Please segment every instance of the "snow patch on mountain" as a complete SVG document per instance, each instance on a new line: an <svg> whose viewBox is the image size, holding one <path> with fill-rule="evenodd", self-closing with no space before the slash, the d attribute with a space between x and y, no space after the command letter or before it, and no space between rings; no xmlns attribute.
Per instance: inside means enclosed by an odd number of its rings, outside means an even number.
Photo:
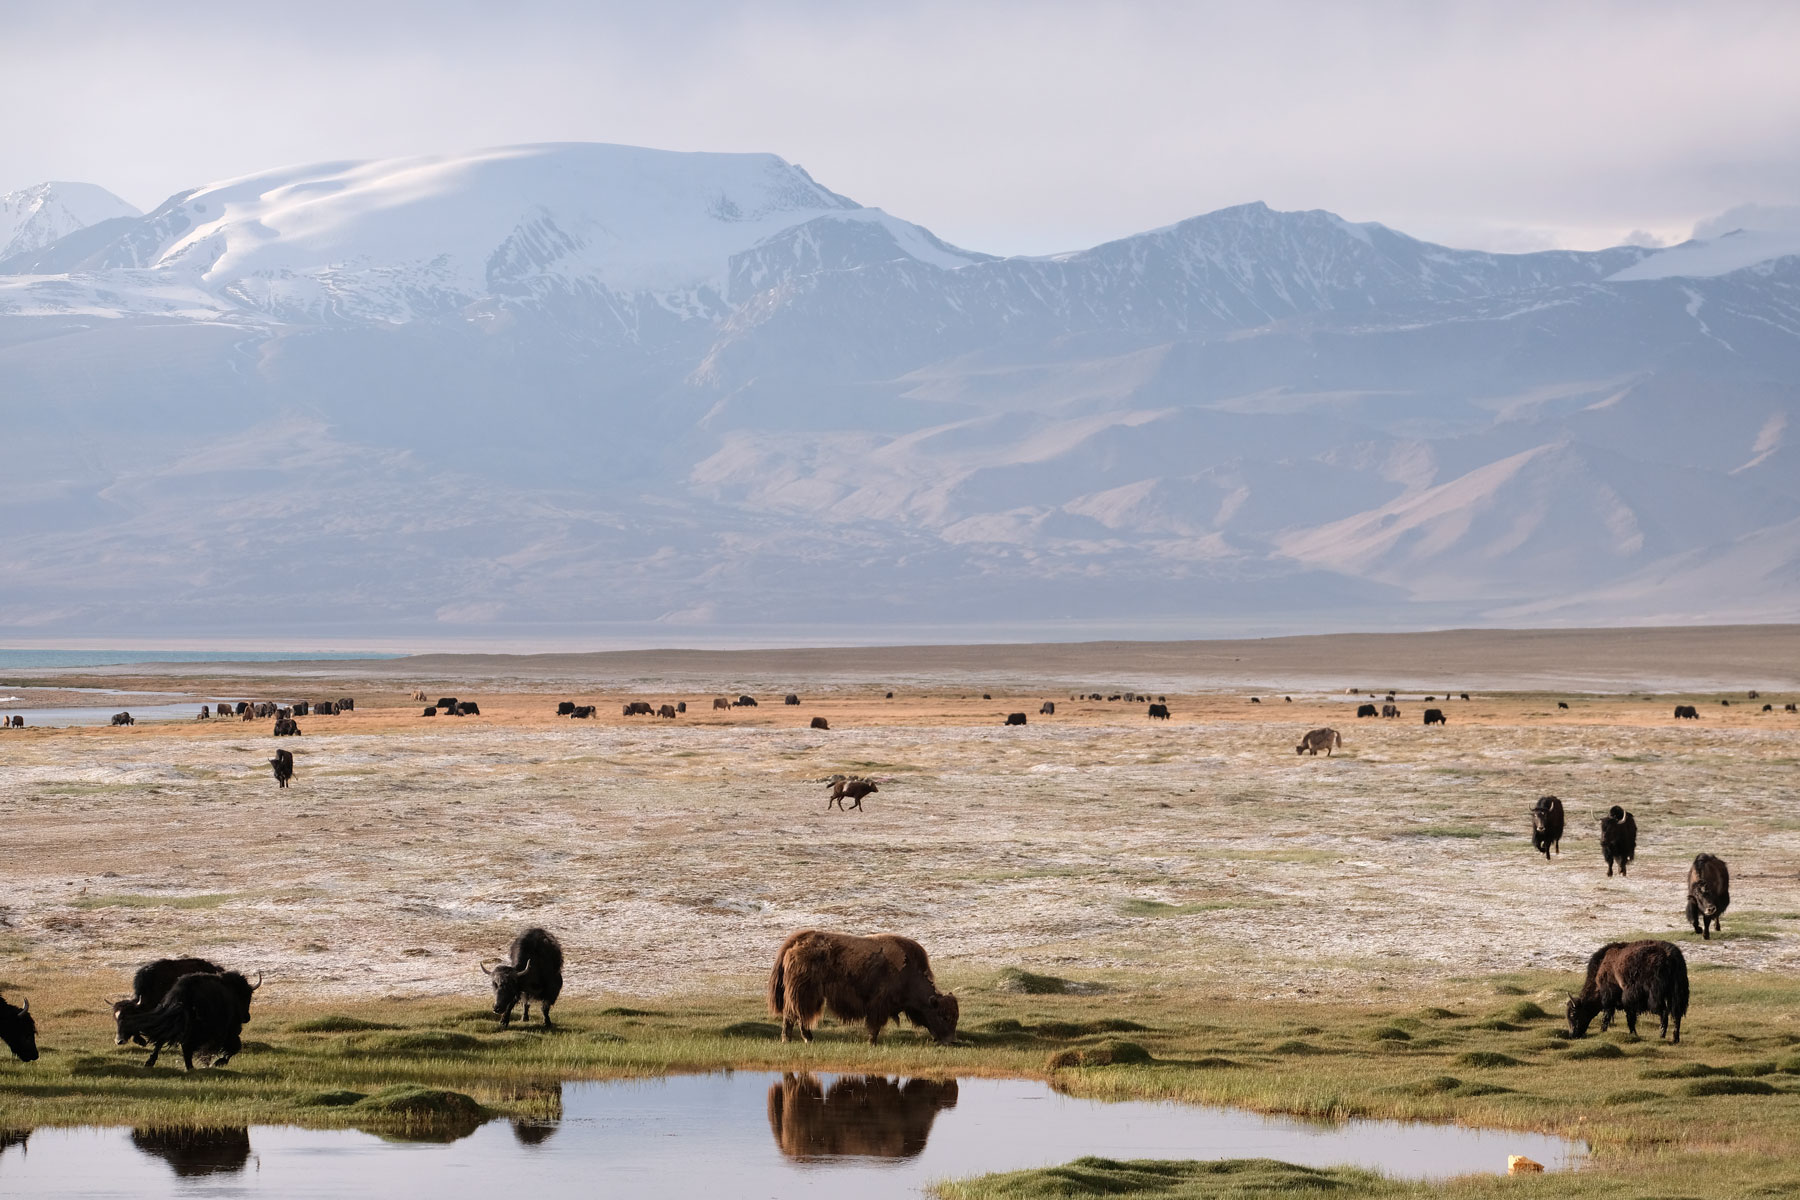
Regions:
<svg viewBox="0 0 1800 1200"><path fill-rule="evenodd" d="M71 233L109 219L141 216L138 209L105 189L92 184L68 182L47 182L0 196L0 261L41 250Z"/></svg>

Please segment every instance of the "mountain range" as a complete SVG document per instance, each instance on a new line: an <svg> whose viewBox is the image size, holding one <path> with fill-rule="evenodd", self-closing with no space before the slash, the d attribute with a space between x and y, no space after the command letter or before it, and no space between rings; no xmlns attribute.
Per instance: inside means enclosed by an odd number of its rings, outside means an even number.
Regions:
<svg viewBox="0 0 1800 1200"><path fill-rule="evenodd" d="M921 227L837 194L778 157L559 144L284 169L182 191L146 214L92 185L46 184L0 199L0 573L0 636L293 636L376 639L876 640L1445 626L1800 620L1800 238L1748 229L1674 247L1498 254L1438 247L1377 224L1245 204L1070 254L1004 258L952 246Z"/></svg>

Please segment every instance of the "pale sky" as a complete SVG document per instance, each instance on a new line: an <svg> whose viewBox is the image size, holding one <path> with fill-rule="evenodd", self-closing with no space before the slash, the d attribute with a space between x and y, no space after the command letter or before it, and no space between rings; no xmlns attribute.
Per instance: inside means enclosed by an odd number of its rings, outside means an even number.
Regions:
<svg viewBox="0 0 1800 1200"><path fill-rule="evenodd" d="M1449 244L1499 250L1615 245L1637 231L1678 241L1699 222L1734 206L1800 204L1800 3L1057 3L636 3L293 0L289 3L0 1L0 193L52 178L99 183L146 210L177 190L288 163L445 152L518 142L590 140L683 150L768 151L803 165L824 185L979 251L1037 254L1085 246L1253 199L1284 209L1323 208Z"/></svg>

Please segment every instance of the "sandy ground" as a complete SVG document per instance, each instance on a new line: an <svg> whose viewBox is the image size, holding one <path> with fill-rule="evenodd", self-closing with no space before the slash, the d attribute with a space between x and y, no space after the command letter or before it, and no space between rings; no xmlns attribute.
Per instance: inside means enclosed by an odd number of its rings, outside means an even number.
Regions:
<svg viewBox="0 0 1800 1200"><path fill-rule="evenodd" d="M355 714L302 720L303 738L272 740L267 720L0 733L1 979L17 987L37 973L129 968L157 954L200 953L265 973L291 996L481 994L476 965L527 923L556 929L570 949L570 992L652 994L755 984L785 933L807 926L914 934L953 981L1010 966L1100 980L1115 972L1234 995L1366 995L1461 976L1539 967L1574 972L1603 940L1681 930L1686 865L1702 849L1730 861L1735 889L1725 938L1687 946L1694 964L1800 971L1800 717L1747 704L1703 697L1702 722L1673 722L1671 697L1594 697L1504 694L1448 702L1449 727L1423 728L1420 700L1403 696L1404 720L1358 720L1343 694L1168 694L1175 720L1147 721L1142 704L951 689L894 698L841 681L794 708L765 693L760 708L713 712L710 693L648 690L487 693L464 687L484 716L424 719L407 691L363 678L305 687L304 694L358 696ZM1630 878L1606 878L1593 818L1614 802L1636 811L1643 837ZM1546 791L1564 798L1571 822L1557 862L1532 855L1527 810ZM826 811L822 778L844 770L882 781L864 812ZM1342 730L1346 747L1332 758L1295 755L1298 734L1325 723ZM194 680L197 694L286 694L293 680ZM686 700L694 711L675 721L619 716L623 699ZM283 744L298 758L296 785L277 790L265 760ZM601 704L602 720L579 723L551 715L562 697ZM1032 714L1025 729L1000 725L1010 710Z"/></svg>

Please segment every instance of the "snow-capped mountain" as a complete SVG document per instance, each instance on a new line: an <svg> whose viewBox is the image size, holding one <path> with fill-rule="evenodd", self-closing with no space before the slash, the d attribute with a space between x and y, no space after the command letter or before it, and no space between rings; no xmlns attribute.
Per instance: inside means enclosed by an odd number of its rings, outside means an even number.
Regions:
<svg viewBox="0 0 1800 1200"><path fill-rule="evenodd" d="M0 196L0 264L16 256L32 255L74 232L110 219L140 216L139 210L104 189L87 183L48 182Z"/></svg>
<svg viewBox="0 0 1800 1200"><path fill-rule="evenodd" d="M1068 255L1002 259L950 246L922 228L842 197L781 158L549 144L442 157L281 169L179 193L152 212L95 221L0 261L0 499L1 630L257 632L278 610L283 631L559 634L683 627L685 636L947 636L979 625L988 636L1479 623L1800 619L1800 258L1781 229L1730 231L1673 248L1499 255L1434 246L1379 225L1249 203Z"/></svg>

